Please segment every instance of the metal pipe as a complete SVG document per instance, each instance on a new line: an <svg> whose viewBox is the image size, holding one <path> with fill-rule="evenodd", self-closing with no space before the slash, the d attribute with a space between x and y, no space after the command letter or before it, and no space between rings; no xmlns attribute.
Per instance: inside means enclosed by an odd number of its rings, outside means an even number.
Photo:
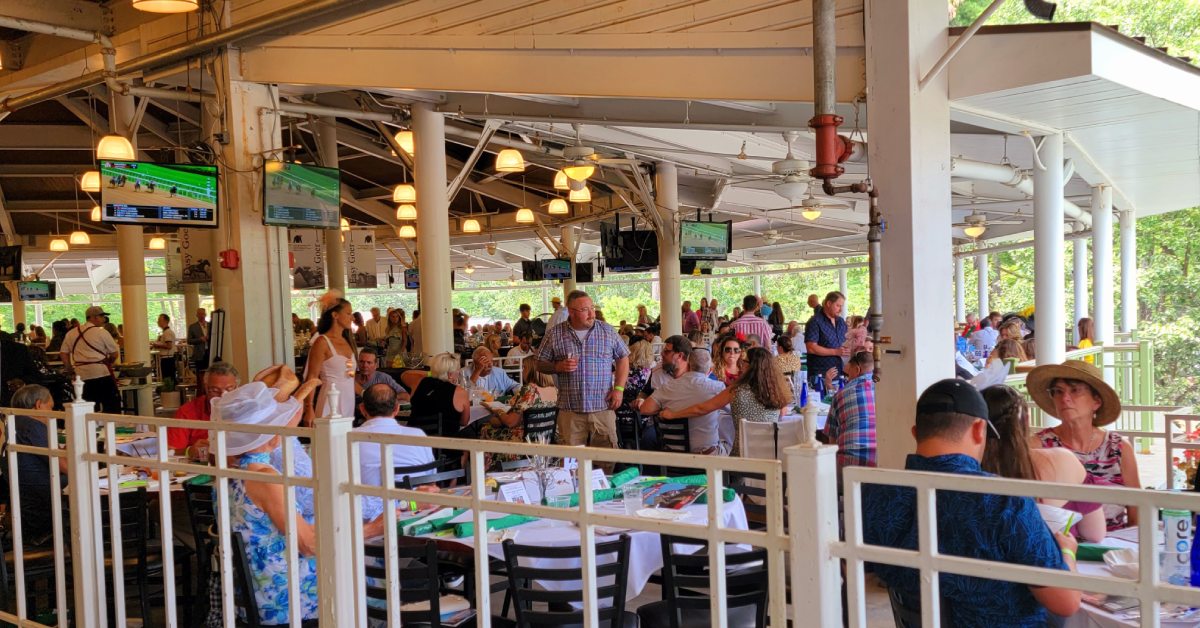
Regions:
<svg viewBox="0 0 1200 628"><path fill-rule="evenodd" d="M1028 248L1034 246L1034 240L1024 240L1017 242L1013 242L1006 244L962 250L953 253L954 258L963 258L1017 250ZM1063 240L1068 241L1087 238L1091 238L1094 233L1090 230L1078 231L1065 234Z"/></svg>
<svg viewBox="0 0 1200 628"><path fill-rule="evenodd" d="M147 97L162 100L169 100L182 101L196 103L202 103L204 100L213 98L214 94L204 92L177 90L162 88L135 86L123 84L125 89L124 93L135 96Z"/></svg>
<svg viewBox="0 0 1200 628"><path fill-rule="evenodd" d="M1031 197L1034 195L1034 184L1031 176L1015 166L1007 164L994 164L958 157L951 157L951 176L959 178L980 181L988 181L1002 184L1013 188ZM1090 227L1092 222L1091 215L1074 203L1064 199L1063 204L1064 214L1072 219Z"/></svg>
<svg viewBox="0 0 1200 628"><path fill-rule="evenodd" d="M7 97L0 103L0 113L11 111L93 86L105 81L109 72L113 73L111 77L136 73L179 62L222 46L239 42L278 29L323 16L334 11L346 10L367 3L383 5L396 4L402 0L315 0L293 10L275 12L241 23L182 44L177 45L118 64L112 68L88 73L78 77L15 96Z"/></svg>
<svg viewBox="0 0 1200 628"><path fill-rule="evenodd" d="M883 323L882 270L881 244L883 229L883 219L878 204L878 191L868 180L869 194L869 214L870 220L868 232L868 268L870 303L867 317L868 329L872 339L875 363L873 380L879 382L882 358L881 332Z"/></svg>
<svg viewBox="0 0 1200 628"><path fill-rule="evenodd" d="M307 103L279 102L277 110L281 113L294 114L302 116L335 117L349 119L399 123L403 121L399 112L389 113L330 107Z"/></svg>
<svg viewBox="0 0 1200 628"><path fill-rule="evenodd" d="M814 99L816 116L836 114L835 68L836 64L836 0L813 0L813 18Z"/></svg>
<svg viewBox="0 0 1200 628"><path fill-rule="evenodd" d="M929 81L937 77L957 54L994 13L1007 0L994 0L972 23L943 54L927 74L919 82L919 90L923 90Z"/></svg>

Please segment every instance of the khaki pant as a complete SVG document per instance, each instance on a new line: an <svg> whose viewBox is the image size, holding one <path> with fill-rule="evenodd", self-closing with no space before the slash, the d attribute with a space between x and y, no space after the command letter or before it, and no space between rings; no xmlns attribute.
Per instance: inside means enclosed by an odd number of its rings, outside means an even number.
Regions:
<svg viewBox="0 0 1200 628"><path fill-rule="evenodd" d="M618 442L615 412L611 410L583 413L560 409L558 415L557 429L561 440L560 444L575 446L580 445L587 445L595 447L618 448Z"/></svg>

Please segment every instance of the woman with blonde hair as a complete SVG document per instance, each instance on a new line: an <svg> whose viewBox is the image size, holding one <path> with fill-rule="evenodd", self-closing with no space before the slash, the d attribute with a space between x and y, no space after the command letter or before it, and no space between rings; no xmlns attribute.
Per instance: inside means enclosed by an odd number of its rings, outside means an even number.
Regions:
<svg viewBox="0 0 1200 628"><path fill-rule="evenodd" d="M401 375L401 380L405 387L413 391L411 397L411 417L435 415L440 417L440 427L442 436L455 436L461 428L470 423L470 399L467 390L458 384L458 375L459 361L456 355L449 353L442 353L432 357L429 362L430 371L426 373L416 370L407 371Z"/></svg>
<svg viewBox="0 0 1200 628"><path fill-rule="evenodd" d="M987 364L989 365L996 361L1003 361L1009 358L1015 358L1018 362L1022 362L1028 359L1020 342L1020 341L1009 338L998 341L988 359Z"/></svg>
<svg viewBox="0 0 1200 628"><path fill-rule="evenodd" d="M479 431L479 439L486 440L517 442L524 442L523 419L524 412L530 409L554 407L557 403L558 392L550 375L538 372L535 357L531 356L522 360L522 380L524 384L513 396L510 408L506 413L491 416ZM501 463L522 458L522 455L484 452L485 468L490 471L500 470Z"/></svg>

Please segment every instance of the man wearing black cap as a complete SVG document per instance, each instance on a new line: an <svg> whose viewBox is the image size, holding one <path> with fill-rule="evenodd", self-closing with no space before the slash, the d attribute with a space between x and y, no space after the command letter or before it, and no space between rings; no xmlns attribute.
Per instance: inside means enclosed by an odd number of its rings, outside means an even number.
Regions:
<svg viewBox="0 0 1200 628"><path fill-rule="evenodd" d="M84 382L83 399L99 404L97 411L109 413L121 413L120 393L111 366L117 360L119 348L109 332L105 330L104 325L109 315L99 306L93 306L86 309L86 323L69 331L61 344L61 358L69 376L78 375Z"/></svg>
<svg viewBox="0 0 1200 628"><path fill-rule="evenodd" d="M1048 568L1074 570L1076 542L1071 536L1051 533L1031 498L963 492L940 491L936 494L938 543L941 554ZM935 383L919 397L913 434L917 442L916 453L908 456L905 466L907 470L980 476L990 476L979 467L987 439L996 430L988 421L988 408L980 392L964 381L949 379ZM1079 609L1080 592L1058 587L1035 587L1022 584L941 573L939 585L948 626L1047 626L1048 612L1069 617ZM861 490L865 543L904 549L917 549L917 499L913 488L869 484ZM920 607L920 579L916 569L877 564L875 572L905 607L916 609Z"/></svg>

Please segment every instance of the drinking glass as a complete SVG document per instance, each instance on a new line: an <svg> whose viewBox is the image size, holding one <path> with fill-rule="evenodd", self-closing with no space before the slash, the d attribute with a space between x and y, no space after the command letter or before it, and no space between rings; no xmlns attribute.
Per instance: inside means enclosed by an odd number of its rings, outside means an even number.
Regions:
<svg viewBox="0 0 1200 628"><path fill-rule="evenodd" d="M622 493L624 509L627 515L634 515L643 507L642 494L642 489L640 485L632 482L622 486Z"/></svg>

